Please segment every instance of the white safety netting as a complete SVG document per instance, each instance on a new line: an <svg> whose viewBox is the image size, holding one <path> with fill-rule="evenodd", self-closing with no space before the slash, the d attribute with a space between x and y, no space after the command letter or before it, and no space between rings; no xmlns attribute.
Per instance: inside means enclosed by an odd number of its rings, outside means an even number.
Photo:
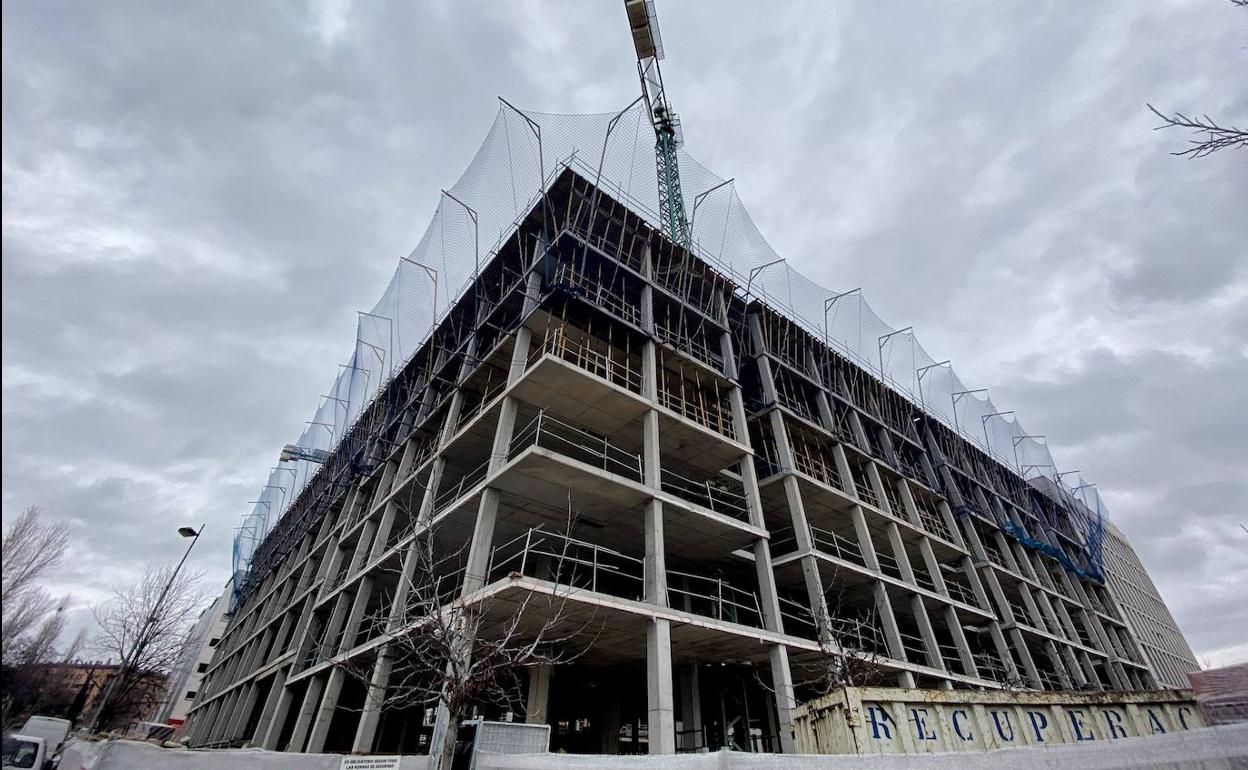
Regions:
<svg viewBox="0 0 1248 770"><path fill-rule="evenodd" d="M354 345L295 445L305 449L332 450L379 390L400 370L523 217L540 200L543 189L567 166L593 181L659 227L653 131L640 103L618 113L567 115L519 111L503 103L478 153L458 181L444 194L422 239L408 257L401 258L379 302L367 312L361 311ZM1024 428L1014 413L995 404L984 391L965 384L949 362L934 358L921 345L914 329L894 329L875 313L861 291L838 292L810 281L776 253L757 229L731 182L711 172L682 149L680 153L681 183L696 254L734 278L740 287L795 320L805 329L869 371L1024 478L1048 477L1069 501L1081 504L1092 522L1108 513L1095 487L1074 474L1060 474L1043 436ZM317 469L314 462L287 459L274 467L252 510L244 517L233 549L236 586L258 545ZM1086 531L1084 536L1099 537L1099 526Z"/></svg>

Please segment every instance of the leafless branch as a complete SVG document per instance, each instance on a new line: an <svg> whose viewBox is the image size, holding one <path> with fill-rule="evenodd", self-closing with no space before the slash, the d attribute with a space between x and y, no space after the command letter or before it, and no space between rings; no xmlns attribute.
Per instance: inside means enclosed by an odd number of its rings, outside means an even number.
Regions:
<svg viewBox="0 0 1248 770"><path fill-rule="evenodd" d="M1190 159L1205 157L1219 150L1236 147L1248 147L1248 130L1230 126L1221 126L1207 115L1193 117L1177 112L1172 115L1166 115L1147 103L1148 109L1162 121L1162 125L1155 127L1155 130L1178 128L1191 130L1196 138L1188 141L1192 146L1185 150L1170 153L1177 156L1184 156ZM1239 5L1248 5L1248 0L1231 0Z"/></svg>
<svg viewBox="0 0 1248 770"><path fill-rule="evenodd" d="M519 563L505 575L465 576L467 542L456 545L440 541L438 528L418 527L399 570L394 593L362 622L382 631L383 645L375 657L338 660L335 664L368 687L366 708L404 709L415 706L446 709L448 730L430 754L441 754L448 768L459 722L477 705L517 709L524 689L522 674L531 667L569 663L585 653L597 635L593 614L581 620L570 618L567 605L577 565L570 552L575 519L570 502L562 533L535 528L525 538L526 555L537 554L527 564L529 576L549 581L552 591L499 592L497 583L526 577ZM384 690L373 682L374 670L384 663L390 672ZM486 582L481 589L459 596L466 577Z"/></svg>
<svg viewBox="0 0 1248 770"><path fill-rule="evenodd" d="M58 602L37 584L62 561L68 542L68 530L64 525L45 520L39 508L31 505L5 530L0 558L0 604L2 615L2 633L0 637L0 655L6 661L30 658L32 654L45 657L55 642L64 621L59 618L66 602Z"/></svg>
<svg viewBox="0 0 1248 770"><path fill-rule="evenodd" d="M136 583L115 589L112 600L91 609L100 630L92 645L95 654L108 659L126 662L109 704L110 714L104 715L100 724L107 725L154 706L161 696L165 677L169 673L188 642L188 634L206 597L201 585L202 575L184 571L177 574L161 602L160 597L175 568L170 565L160 568L149 568ZM144 644L138 645L138 639L146 632Z"/></svg>

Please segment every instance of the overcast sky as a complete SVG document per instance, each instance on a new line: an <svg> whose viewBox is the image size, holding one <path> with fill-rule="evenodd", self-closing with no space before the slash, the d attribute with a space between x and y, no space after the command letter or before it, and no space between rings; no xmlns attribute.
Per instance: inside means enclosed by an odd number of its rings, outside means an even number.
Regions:
<svg viewBox="0 0 1248 770"><path fill-rule="evenodd" d="M3 511L6 519L34 502L73 527L73 557L57 578L83 608L151 563L177 559L179 524L208 523L192 565L218 584L228 576L232 531L285 443L295 439L350 349L358 310L370 307L486 134L501 95L521 106L545 112L616 111L639 91L625 16L619 0L353 3L70 3L4 2L3 23ZM1225 664L1248 656L1248 331L1248 156L1241 149L1193 162L1169 156L1187 137L1159 131L1144 102L1248 124L1248 11L1223 0L1091 2L901 2L733 3L660 2L666 77L691 153L735 186L773 247L805 274L836 290L859 287L892 326L916 326L927 350L1045 435L1061 467L1082 469L1099 487L1202 660Z"/></svg>

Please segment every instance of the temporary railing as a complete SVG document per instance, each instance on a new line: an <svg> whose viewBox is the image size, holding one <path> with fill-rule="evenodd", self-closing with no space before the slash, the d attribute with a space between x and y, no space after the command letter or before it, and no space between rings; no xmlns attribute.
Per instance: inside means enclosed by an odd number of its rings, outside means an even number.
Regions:
<svg viewBox="0 0 1248 770"><path fill-rule="evenodd" d="M912 564L912 571L915 577L915 581L918 586L932 592L937 592L937 588L933 579L926 569L915 564Z"/></svg>
<svg viewBox="0 0 1248 770"><path fill-rule="evenodd" d="M601 275L586 274L575 262L561 262L555 272L551 283L555 286L562 286L575 291L577 296L638 327L642 324L640 309L626 298L625 292L604 283Z"/></svg>
<svg viewBox="0 0 1248 770"><path fill-rule="evenodd" d="M965 673L962 663L959 651L956 645L950 643L938 642L937 647L941 658L947 670Z"/></svg>
<svg viewBox="0 0 1248 770"><path fill-rule="evenodd" d="M779 596L778 598L780 613L783 620L784 629L787 633L805 638L818 639L818 629L814 615L806 603Z"/></svg>
<svg viewBox="0 0 1248 770"><path fill-rule="evenodd" d="M1045 669L1040 669L1037 672L1046 690L1063 690L1065 688L1056 672Z"/></svg>
<svg viewBox="0 0 1248 770"><path fill-rule="evenodd" d="M1016 623L1030 627L1034 627L1034 623L1023 602L1016 598L1007 598L1007 602L1010 608L1013 618Z"/></svg>
<svg viewBox="0 0 1248 770"><path fill-rule="evenodd" d="M468 491L484 480L488 472L489 461L488 459L480 465L462 476L455 482L449 485L435 497L433 507L434 513L441 513Z"/></svg>
<svg viewBox="0 0 1248 770"><path fill-rule="evenodd" d="M728 488L728 480L718 477L699 482L688 478L670 470L662 469L660 475L660 486L663 491L712 511L741 520L748 520L749 512L748 501L743 488L739 491Z"/></svg>
<svg viewBox="0 0 1248 770"><path fill-rule="evenodd" d="M563 225L567 231L594 248L600 252L618 260L638 272L642 272L643 266L638 253L622 249L619 243L608 239L605 234L592 233L577 221L569 220ZM617 231L623 236L624 231L621 229Z"/></svg>
<svg viewBox="0 0 1248 770"><path fill-rule="evenodd" d="M535 345L528 362L531 367L543 354L550 354L612 383L636 393L642 392L642 377L640 371L633 367L627 353L604 343L594 343L589 337L577 338L569 335L565 325L547 327L539 344Z"/></svg>
<svg viewBox="0 0 1248 770"><path fill-rule="evenodd" d="M986 560L1002 568L1007 568L1006 562L1004 556L996 546L985 540L981 537L983 556Z"/></svg>
<svg viewBox="0 0 1248 770"><path fill-rule="evenodd" d="M723 621L762 628L762 618L757 596L754 592L740 589L721 579L668 570L668 592L670 606Z"/></svg>
<svg viewBox="0 0 1248 770"><path fill-rule="evenodd" d="M492 550L490 580L499 580L510 574L521 574L576 588L641 601L644 595L644 560L608 548L534 527ZM758 627L763 625L756 593L735 587L726 580L667 570L668 603L671 607L719 620Z"/></svg>
<svg viewBox="0 0 1248 770"><path fill-rule="evenodd" d="M833 531L811 526L810 530L812 541L816 549L839 559L856 563L865 567L865 562L860 545L856 541L852 540Z"/></svg>
<svg viewBox="0 0 1248 770"><path fill-rule="evenodd" d="M606 437L594 434L576 426L553 417L543 410L514 434L509 451L509 459L515 457L523 450L531 446L538 446L638 482L643 479L643 461L641 455L613 445Z"/></svg>
<svg viewBox="0 0 1248 770"><path fill-rule="evenodd" d="M727 404L725 395L721 393L718 384L713 384L708 388L701 387L699 382L691 382L683 376L669 371L665 367L659 366L658 399L660 404L671 411L727 437L736 438L731 410ZM695 370L695 378L701 379Z"/></svg>
<svg viewBox="0 0 1248 770"><path fill-rule="evenodd" d="M1009 682L1009 675L1008 670L997 655L986 652L973 652L972 657L980 677L1003 683Z"/></svg>
<svg viewBox="0 0 1248 770"><path fill-rule="evenodd" d="M832 616L829 623L833 637L847 651L873 654L888 655L889 652L883 631L874 615L859 616L850 614L846 615L837 614L835 609L831 607Z"/></svg>
<svg viewBox="0 0 1248 770"><path fill-rule="evenodd" d="M882 551L878 551L876 556L881 572L885 574L900 580L904 579L897 560L893 554Z"/></svg>
<svg viewBox="0 0 1248 770"><path fill-rule="evenodd" d="M879 507L879 501L872 486L866 477L866 472L862 467L854 469L854 486L856 495L861 501L874 506Z"/></svg>
<svg viewBox="0 0 1248 770"><path fill-rule="evenodd" d="M469 423L489 405L499 393L503 391L506 385L505 379L500 377L492 382L488 382L481 392L480 397L473 401L469 407L462 409L454 429L458 430Z"/></svg>
<svg viewBox="0 0 1248 770"><path fill-rule="evenodd" d="M496 580L513 573L535 577L575 588L641 601L644 597L644 560L588 542L544 531L541 527L535 527L493 550L490 578Z"/></svg>
<svg viewBox="0 0 1248 770"><path fill-rule="evenodd" d="M947 541L953 542L953 536L948 526L942 517L934 511L924 505L918 505L916 499L916 506L921 525L930 533L942 538Z"/></svg>
<svg viewBox="0 0 1248 770"><path fill-rule="evenodd" d="M807 420L813 422L818 422L817 416L811 408L809 404L805 399L791 393L787 387L777 387L776 394L778 403L790 411Z"/></svg>
<svg viewBox="0 0 1248 770"><path fill-rule="evenodd" d="M803 441L794 439L791 443L792 456L796 470L821 482L836 489L845 490L839 471L834 462L830 461L820 452L813 450Z"/></svg>
<svg viewBox="0 0 1248 770"><path fill-rule="evenodd" d="M1079 619L1071 619L1075 621L1073 624L1080 643L1088 647L1096 647L1093 643L1092 637L1085 624Z"/></svg>
<svg viewBox="0 0 1248 770"><path fill-rule="evenodd" d="M889 506L891 513L899 518L908 519L905 506L902 501L901 497L894 484L894 479L882 473L882 484Z"/></svg>
<svg viewBox="0 0 1248 770"><path fill-rule="evenodd" d="M686 304L698 310L707 317L723 321L723 312L721 303L712 295L694 296L681 285L682 272L678 270L669 270L665 271L657 270L652 276L654 283L682 300Z"/></svg>
<svg viewBox="0 0 1248 770"><path fill-rule="evenodd" d="M977 608L979 604L971 588L958 580L946 576L944 579L945 585L951 598Z"/></svg>
<svg viewBox="0 0 1248 770"><path fill-rule="evenodd" d="M717 371L723 372L724 362L723 356L706 345L703 341L681 332L677 327L667 325L662 319L655 319L655 331L660 341L668 344L694 359L706 364Z"/></svg>
<svg viewBox="0 0 1248 770"><path fill-rule="evenodd" d="M899 636L908 661L912 663L926 665L928 661L926 646L923 639L917 635L899 631Z"/></svg>
<svg viewBox="0 0 1248 770"><path fill-rule="evenodd" d="M896 466L900 472L912 479L926 485L930 483L921 464L904 452L899 452L896 454L897 460Z"/></svg>

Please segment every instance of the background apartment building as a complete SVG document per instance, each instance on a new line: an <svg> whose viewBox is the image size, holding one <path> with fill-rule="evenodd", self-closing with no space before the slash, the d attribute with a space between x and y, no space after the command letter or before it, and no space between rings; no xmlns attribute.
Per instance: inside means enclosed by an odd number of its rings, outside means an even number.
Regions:
<svg viewBox="0 0 1248 770"><path fill-rule="evenodd" d="M1171 688L1185 689L1189 687L1188 673L1200 670L1200 666L1175 620L1121 529L1111 522L1105 522L1103 555L1107 589L1121 607L1121 612L1139 644L1159 685Z"/></svg>

